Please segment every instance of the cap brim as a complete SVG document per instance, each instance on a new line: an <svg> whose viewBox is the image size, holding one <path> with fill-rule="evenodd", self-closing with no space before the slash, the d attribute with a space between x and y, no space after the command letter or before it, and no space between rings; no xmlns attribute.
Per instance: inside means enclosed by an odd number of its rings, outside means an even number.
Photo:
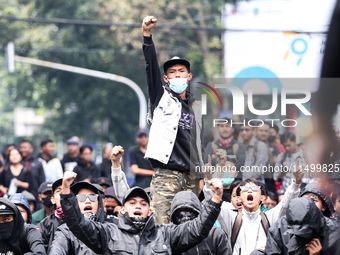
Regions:
<svg viewBox="0 0 340 255"><path fill-rule="evenodd" d="M92 190L97 193L98 192L98 188L94 185L88 182L82 181L80 182L75 183L70 187L71 191L75 194L79 194L77 193L82 189L88 189Z"/></svg>
<svg viewBox="0 0 340 255"><path fill-rule="evenodd" d="M145 199L150 206L150 199L147 193L142 188L138 187L133 187L135 188L130 189L125 196L123 200L123 206L127 200L128 201L131 198L136 197L140 197Z"/></svg>
<svg viewBox="0 0 340 255"><path fill-rule="evenodd" d="M53 195L54 193L57 188L58 187L62 185L62 180L64 179L61 178L57 180L52 184L52 191Z"/></svg>
<svg viewBox="0 0 340 255"><path fill-rule="evenodd" d="M189 61L188 61L184 59L173 59L166 61L163 66L164 72L165 74L167 70L167 69L177 64L183 65L186 66L187 69L190 69L190 65Z"/></svg>

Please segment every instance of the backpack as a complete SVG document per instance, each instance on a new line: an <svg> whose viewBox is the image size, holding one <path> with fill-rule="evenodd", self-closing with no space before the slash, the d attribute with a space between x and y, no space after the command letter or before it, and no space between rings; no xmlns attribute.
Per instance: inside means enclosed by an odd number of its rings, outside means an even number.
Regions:
<svg viewBox="0 0 340 255"><path fill-rule="evenodd" d="M231 245L233 251L239 232L242 225L242 217L243 215L241 211L236 217L232 230ZM260 212L261 220L261 224L266 234L266 237L268 234L268 230L270 226L270 224L266 215L262 212Z"/></svg>
<svg viewBox="0 0 340 255"><path fill-rule="evenodd" d="M238 142L237 142L233 144L232 147L233 151L233 155L237 156L236 155L238 151L239 147L239 146ZM215 155L218 148L216 144L214 143L216 142L212 142L211 145L213 151L213 155L214 153Z"/></svg>

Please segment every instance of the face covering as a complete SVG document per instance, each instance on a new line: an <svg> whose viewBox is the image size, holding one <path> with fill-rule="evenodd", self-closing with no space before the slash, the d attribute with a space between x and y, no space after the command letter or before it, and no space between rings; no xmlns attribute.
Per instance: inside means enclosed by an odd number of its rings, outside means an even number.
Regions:
<svg viewBox="0 0 340 255"><path fill-rule="evenodd" d="M65 217L61 206L57 206L55 212L55 216L60 219L66 218Z"/></svg>
<svg viewBox="0 0 340 255"><path fill-rule="evenodd" d="M269 143L273 143L275 141L276 137L271 135L271 136L268 137L268 141Z"/></svg>
<svg viewBox="0 0 340 255"><path fill-rule="evenodd" d="M234 183L235 178L233 177L231 178L223 178L223 186L225 187L229 186L233 181Z"/></svg>
<svg viewBox="0 0 340 255"><path fill-rule="evenodd" d="M136 231L138 231L142 230L145 226L148 219L148 217L146 218L140 216L134 217L130 217L128 214L128 213L123 214L123 215L127 220L128 223L133 225Z"/></svg>
<svg viewBox="0 0 340 255"><path fill-rule="evenodd" d="M85 220L89 220L96 221L96 214L95 214L92 212L87 212L83 214L85 219Z"/></svg>
<svg viewBox="0 0 340 255"><path fill-rule="evenodd" d="M11 235L13 231L14 225L14 219L13 221L5 223L1 223L0 226L0 240L3 240L1 241L8 239Z"/></svg>
<svg viewBox="0 0 340 255"><path fill-rule="evenodd" d="M106 211L106 215L112 215L118 217L118 212L116 212L118 211L114 212L114 209L107 209Z"/></svg>
<svg viewBox="0 0 340 255"><path fill-rule="evenodd" d="M51 199L51 196L46 196L48 197L42 198L43 202L43 205L47 207L48 207L48 208L53 206Z"/></svg>
<svg viewBox="0 0 340 255"><path fill-rule="evenodd" d="M178 225L194 219L198 216L198 213L190 209L186 210L188 211L176 211L173 216L173 219L174 223Z"/></svg>
<svg viewBox="0 0 340 255"><path fill-rule="evenodd" d="M172 78L174 79L169 79L170 87L170 89L174 92L178 94L180 94L184 91L185 91L188 85L187 82L187 78Z"/></svg>
<svg viewBox="0 0 340 255"><path fill-rule="evenodd" d="M130 217L134 226L138 229L141 230L145 227L147 220L148 219L140 216L138 217Z"/></svg>

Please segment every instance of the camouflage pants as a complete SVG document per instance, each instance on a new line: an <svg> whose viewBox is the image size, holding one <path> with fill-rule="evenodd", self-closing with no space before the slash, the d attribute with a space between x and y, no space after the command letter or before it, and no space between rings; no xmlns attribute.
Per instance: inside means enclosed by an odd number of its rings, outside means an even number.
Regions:
<svg viewBox="0 0 340 255"><path fill-rule="evenodd" d="M190 176L190 172L182 172L168 169L156 168L153 175L150 187L151 189L151 209L155 214L154 218L156 224L168 224L170 221L170 209L172 201L174 197L178 192L190 190L191 191L198 196L199 188L199 179L194 177Z"/></svg>

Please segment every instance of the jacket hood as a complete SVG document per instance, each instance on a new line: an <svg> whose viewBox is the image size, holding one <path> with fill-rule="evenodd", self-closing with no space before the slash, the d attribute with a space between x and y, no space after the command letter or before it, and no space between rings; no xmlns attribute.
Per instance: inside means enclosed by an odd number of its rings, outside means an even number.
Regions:
<svg viewBox="0 0 340 255"><path fill-rule="evenodd" d="M319 236L324 228L326 224L325 219L321 211L317 208L315 204L310 198L304 198L296 198L291 201L288 206L286 215L288 224L292 226L294 230L292 234L308 239L312 236L308 235L314 235L313 237Z"/></svg>
<svg viewBox="0 0 340 255"><path fill-rule="evenodd" d="M327 207L323 212L324 216L329 217L331 216L334 211L334 208L330 198L327 193L323 188L320 183L315 182L313 183L308 183L301 191L299 195L299 197L302 197L304 194L311 193L315 194L320 197Z"/></svg>
<svg viewBox="0 0 340 255"><path fill-rule="evenodd" d="M22 207L26 210L28 217L26 222L30 224L32 221L32 212L31 212L29 204L26 198L23 194L19 193L16 193L11 196L10 197L9 199L13 204L18 205Z"/></svg>
<svg viewBox="0 0 340 255"><path fill-rule="evenodd" d="M14 224L13 231L11 235L8 239L5 240L5 242L15 254L23 254L23 253L20 248L19 243L20 236L24 228L24 221L22 216L18 208L12 202L5 198L0 198L0 204L4 204L7 206L14 212L13 217Z"/></svg>
<svg viewBox="0 0 340 255"><path fill-rule="evenodd" d="M181 208L188 208L193 210L200 214L201 210L201 204L198 198L193 192L189 191L181 191L176 194L172 202L171 207L171 211L170 218L172 222L173 220L172 218L175 211Z"/></svg>
<svg viewBox="0 0 340 255"><path fill-rule="evenodd" d="M74 184L71 187L72 192L73 192L76 196L78 193L82 188L86 188L92 190L98 194L98 209L96 215L96 221L99 222L103 223L105 220L104 206L103 205L102 196L97 187L92 184L88 182L81 181Z"/></svg>
<svg viewBox="0 0 340 255"><path fill-rule="evenodd" d="M325 237L327 228L326 222L326 218L311 199L307 198L300 197L292 200L289 204L287 210L286 219L289 227L281 234L287 237L288 242L286 246L288 250L286 254L290 255L301 254L308 254L305 244L309 243L313 238L318 238L322 244Z"/></svg>

